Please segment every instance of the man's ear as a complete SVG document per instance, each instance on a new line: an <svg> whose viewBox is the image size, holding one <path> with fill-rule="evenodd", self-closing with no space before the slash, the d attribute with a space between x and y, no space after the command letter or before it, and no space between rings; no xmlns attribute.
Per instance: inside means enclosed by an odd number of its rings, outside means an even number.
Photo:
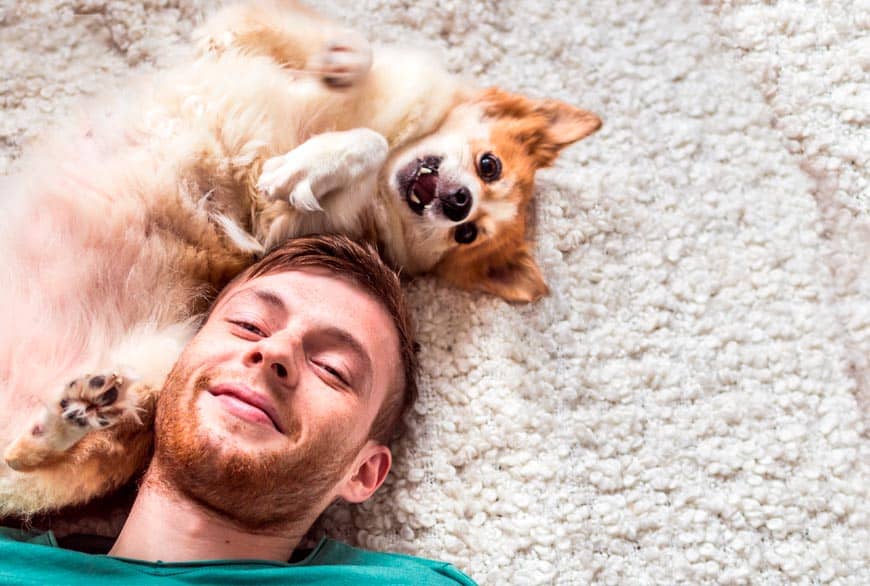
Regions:
<svg viewBox="0 0 870 586"><path fill-rule="evenodd" d="M508 301L515 302L532 302L550 293L539 267L525 246L515 256L502 265L488 267L478 287Z"/></svg>
<svg viewBox="0 0 870 586"><path fill-rule="evenodd" d="M540 166L548 166L553 162L563 148L597 131L602 125L601 119L595 114L560 101L548 99L535 101L535 110L544 115L548 123L541 133L540 139L535 149L535 154Z"/></svg>
<svg viewBox="0 0 870 586"><path fill-rule="evenodd" d="M383 483L391 466L391 453L389 448L370 439L362 449L355 462L353 471L339 491L338 496L348 502L359 503L368 499Z"/></svg>

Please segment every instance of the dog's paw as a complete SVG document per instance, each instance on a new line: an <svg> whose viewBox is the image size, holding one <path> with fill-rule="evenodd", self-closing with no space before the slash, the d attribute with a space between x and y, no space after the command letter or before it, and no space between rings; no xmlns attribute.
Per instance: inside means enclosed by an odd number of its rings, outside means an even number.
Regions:
<svg viewBox="0 0 870 586"><path fill-rule="evenodd" d="M103 375L89 375L75 379L66 385L58 402L45 407L30 425L8 445L3 455L7 465L14 470L25 472L58 460L79 440L92 431L106 429L123 420L130 419L142 423L137 412L135 393L129 391L134 381L129 377L123 377L116 374Z"/></svg>
<svg viewBox="0 0 870 586"><path fill-rule="evenodd" d="M68 384L59 403L62 419L69 425L85 429L103 429L112 426L129 414L135 416L135 409L128 402L128 391L133 381L129 378L113 373L106 375L88 375L75 379Z"/></svg>
<svg viewBox="0 0 870 586"><path fill-rule="evenodd" d="M294 149L283 155L271 158L265 162L257 186L260 192L273 199L287 198L288 203L296 209L304 211L323 211L319 201L326 195L343 189L376 174L386 160L389 147L387 140L377 132L365 127L351 130L331 132L315 135Z"/></svg>
<svg viewBox="0 0 870 586"><path fill-rule="evenodd" d="M287 198L288 203L296 209L304 211L323 211L319 201L325 196L350 186L376 174L386 160L389 148L387 140L377 132L363 127L346 131L329 132L314 136L286 154L266 160L257 184L258 190L269 198L278 199Z"/></svg>
<svg viewBox="0 0 870 586"><path fill-rule="evenodd" d="M311 180L316 179L317 173L308 163L307 158L304 154L299 152L301 147L289 152L289 153L269 159L264 163L262 172L257 184L257 189L271 199L286 199L291 206L301 211L312 212L323 211L317 197L322 194L316 194Z"/></svg>
<svg viewBox="0 0 870 586"><path fill-rule="evenodd" d="M194 42L197 53L202 56L211 54L216 55L222 54L234 45L236 38L235 34L231 31L225 31L219 35L207 35L197 38Z"/></svg>
<svg viewBox="0 0 870 586"><path fill-rule="evenodd" d="M368 40L357 32L348 30L329 40L319 53L315 54L308 63L308 69L318 72L323 83L332 88L346 88L355 84L366 75L371 68L372 62L372 51Z"/></svg>

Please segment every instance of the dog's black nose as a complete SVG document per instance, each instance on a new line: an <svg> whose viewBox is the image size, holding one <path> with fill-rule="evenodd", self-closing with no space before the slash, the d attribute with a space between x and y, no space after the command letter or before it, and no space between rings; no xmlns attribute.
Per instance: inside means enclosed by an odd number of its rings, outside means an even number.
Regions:
<svg viewBox="0 0 870 586"><path fill-rule="evenodd" d="M457 222L466 218L470 211L472 204L471 192L465 187L461 187L460 189L441 197L443 213L451 220Z"/></svg>

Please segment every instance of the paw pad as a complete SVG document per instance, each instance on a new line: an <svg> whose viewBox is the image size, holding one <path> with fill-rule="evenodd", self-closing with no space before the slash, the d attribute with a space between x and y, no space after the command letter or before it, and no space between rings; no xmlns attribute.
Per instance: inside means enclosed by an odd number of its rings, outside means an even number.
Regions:
<svg viewBox="0 0 870 586"><path fill-rule="evenodd" d="M87 375L74 380L67 385L65 395L59 403L63 419L72 424L79 427L105 428L117 422L124 414L124 409L116 405L129 384L123 378L115 373L110 375Z"/></svg>

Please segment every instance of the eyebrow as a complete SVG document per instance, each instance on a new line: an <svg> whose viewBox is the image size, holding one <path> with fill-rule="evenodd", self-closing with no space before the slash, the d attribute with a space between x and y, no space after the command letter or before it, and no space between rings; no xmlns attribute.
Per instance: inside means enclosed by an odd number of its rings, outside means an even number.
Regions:
<svg viewBox="0 0 870 586"><path fill-rule="evenodd" d="M287 308L280 296L270 290L264 289L254 289L253 292L256 296L259 299L271 307L282 310L286 312Z"/></svg>
<svg viewBox="0 0 870 586"><path fill-rule="evenodd" d="M232 301L238 297L249 297L254 296L259 300L276 309L287 311L286 306L280 296L270 290L252 289L241 289L230 294L220 301L221 308L226 306ZM215 306L212 311L217 308Z"/></svg>

